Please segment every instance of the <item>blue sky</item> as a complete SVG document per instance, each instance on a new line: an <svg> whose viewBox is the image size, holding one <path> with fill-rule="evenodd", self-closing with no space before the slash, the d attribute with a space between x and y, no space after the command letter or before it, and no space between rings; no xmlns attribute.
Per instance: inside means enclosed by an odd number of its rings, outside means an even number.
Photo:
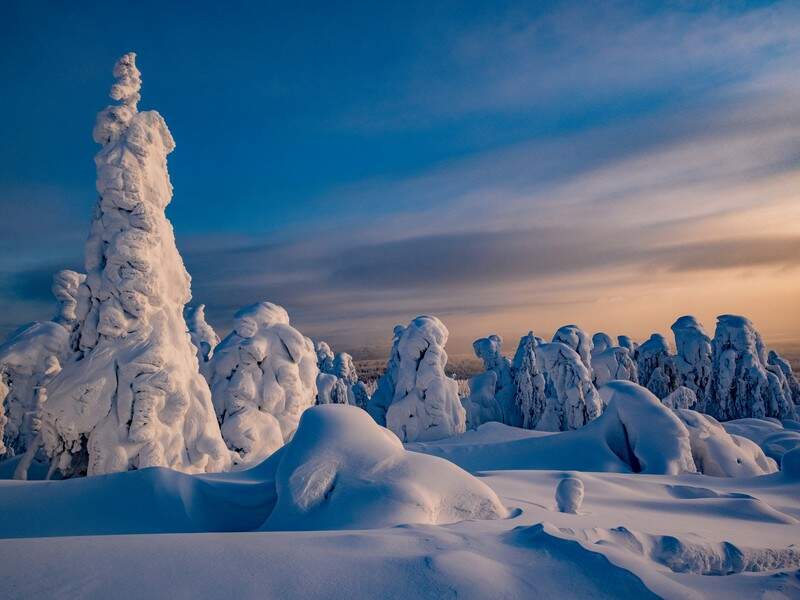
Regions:
<svg viewBox="0 0 800 600"><path fill-rule="evenodd" d="M393 323L434 312L450 326L453 351L466 350L471 339L496 331L512 339L531 329L544 336L566 322L640 337L665 328L681 313L696 313L712 331L716 313L745 312L774 340L800 337L798 258L800 254L800 75L800 5L788 2L705 2L369 3L335 7L332 3L10 2L0 4L0 112L0 212L0 333L53 312L49 278L58 267L80 267L91 207L95 200L92 129L95 114L106 105L114 60L131 49L143 74L142 107L163 114L178 145L168 162L176 196L167 210L193 281L194 301L207 303L210 320L224 331L238 306L264 299L284 304L304 334L327 338L344 350L386 345Z"/></svg>

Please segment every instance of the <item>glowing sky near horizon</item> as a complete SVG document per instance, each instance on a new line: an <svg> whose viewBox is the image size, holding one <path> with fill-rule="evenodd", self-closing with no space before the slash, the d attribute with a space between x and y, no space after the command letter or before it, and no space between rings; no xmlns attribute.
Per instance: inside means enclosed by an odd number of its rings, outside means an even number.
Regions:
<svg viewBox="0 0 800 600"><path fill-rule="evenodd" d="M161 111L178 144L168 163L176 193L168 212L193 282L194 301L205 303L210 321L224 332L237 308L262 299L284 304L300 331L344 349L387 345L393 325L424 313L439 315L451 331L451 352L465 352L474 338L496 332L513 341L529 330L548 338L563 323L642 338L667 328L679 314L696 314L712 334L718 313L745 313L774 342L800 340L800 4L789 2L611 2L596 6L581 2L495 3L352 4L346 9L325 3L297 5L234 3L109 2L84 3L8 1L0 4L0 140L0 334L53 313L49 279L59 267L79 268L95 192L91 130L95 114L106 105L113 63L124 51L136 50L143 79L141 108Z"/></svg>

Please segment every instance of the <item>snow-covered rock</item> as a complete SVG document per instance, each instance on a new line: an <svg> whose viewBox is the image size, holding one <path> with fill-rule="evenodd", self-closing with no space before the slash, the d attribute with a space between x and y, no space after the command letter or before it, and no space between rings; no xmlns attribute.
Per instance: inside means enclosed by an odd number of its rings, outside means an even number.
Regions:
<svg viewBox="0 0 800 600"><path fill-rule="evenodd" d="M791 398L786 398L784 386L776 373L768 369L766 348L759 333L748 319L734 315L720 315L718 319L715 335L712 343L713 353L713 370L705 410L720 421L749 417L775 417L780 419L797 417Z"/></svg>
<svg viewBox="0 0 800 600"><path fill-rule="evenodd" d="M191 340L196 349L196 353L198 360L200 370L208 379L208 364L213 354L214 348L218 345L221 340L211 325L207 323L205 316L205 304L200 304L196 306L187 306L184 310L184 314Z"/></svg>
<svg viewBox="0 0 800 600"><path fill-rule="evenodd" d="M522 427L529 429L535 429L545 410L547 400L545 392L546 380L536 356L536 347L540 342L533 332L529 333L521 338L513 360L512 367L515 389L515 403L523 418Z"/></svg>
<svg viewBox="0 0 800 600"><path fill-rule="evenodd" d="M677 353L674 360L679 377L680 384L692 390L697 398L700 407L704 406L706 394L712 374L712 351L710 338L696 318L690 315L679 317L671 326L675 339Z"/></svg>
<svg viewBox="0 0 800 600"><path fill-rule="evenodd" d="M234 453L234 463L244 465L251 465L259 462L283 445L294 434L302 412L314 404L317 393L317 359L312 342L290 325L288 314L284 308L269 302L260 302L244 308L236 313L234 329L217 347L210 363L211 383L214 406L225 442Z"/></svg>
<svg viewBox="0 0 800 600"><path fill-rule="evenodd" d="M693 390L685 386L679 386L677 389L661 400L664 405L672 409L697 409L698 400Z"/></svg>
<svg viewBox="0 0 800 600"><path fill-rule="evenodd" d="M98 115L93 138L103 147L96 156L98 201L94 213L85 255L86 278L78 291L76 341L77 359L68 362L48 386L48 399L42 411L42 437L46 451L62 472L98 474L159 465L192 472L225 470L230 464L230 455L225 447L214 414L207 383L201 375L182 311L190 297L189 278L176 247L172 229L163 212L173 195L165 158L175 145L163 118L155 111L137 112L141 77L135 65L135 54L124 54L113 70L117 80L109 94L121 104L109 106Z"/></svg>
<svg viewBox="0 0 800 600"><path fill-rule="evenodd" d="M772 473L778 470L776 462L767 457L757 444L743 437L730 434L713 417L690 410L678 409L675 412L690 433L692 455L699 472L707 475L723 477L746 477Z"/></svg>
<svg viewBox="0 0 800 600"><path fill-rule="evenodd" d="M638 347L638 357L637 362L639 382L659 398L665 398L679 386L679 379L673 356L669 353L669 347L663 335L654 332L650 338Z"/></svg>
<svg viewBox="0 0 800 600"><path fill-rule="evenodd" d="M602 401L591 380L590 372L576 351L562 343L555 342L536 345L537 360L541 363L543 371L547 374L545 391L546 403L544 412L534 428L544 431L561 431L580 428L600 415L603 409Z"/></svg>
<svg viewBox="0 0 800 600"><path fill-rule="evenodd" d="M389 393L388 385L393 383L392 400L386 412L386 424L403 442L432 440L450 436L464 431L466 426L465 411L459 399L457 382L446 375L444 370L447 360L445 345L449 334L443 323L435 317L421 316L416 318L402 331L396 345L397 359L396 364L391 358L389 367L381 380L376 396L380 392Z"/></svg>
<svg viewBox="0 0 800 600"><path fill-rule="evenodd" d="M560 342L577 352L581 360L591 376L592 370L591 358L593 346L591 340L586 332L576 325L572 324L563 326L556 331L553 337L553 342Z"/></svg>
<svg viewBox="0 0 800 600"><path fill-rule="evenodd" d="M577 475L571 474L566 474L559 482L556 488L555 497L557 507L560 512L566 513L577 514L581 506L584 496L584 486L582 481Z"/></svg>
<svg viewBox="0 0 800 600"><path fill-rule="evenodd" d="M315 530L379 528L411 523L440 524L472 519L497 519L508 514L497 496L487 485L448 461L405 450L399 439L390 431L379 426L363 411L351 406L318 406L304 413L294 439L280 452L275 481L277 501L263 528L267 530ZM418 327L412 322L410 329Z"/></svg>
<svg viewBox="0 0 800 600"><path fill-rule="evenodd" d="M513 426L521 426L523 419L522 415L515 401L515 388L512 372L511 361L506 357L502 355L502 337L493 335L473 341L473 349L476 357L482 360L486 372L492 372L496 374L494 395L500 414L501 422ZM470 427L476 427L484 422L470 421ZM483 399L476 399L476 403L483 402ZM487 418L489 413L483 413Z"/></svg>

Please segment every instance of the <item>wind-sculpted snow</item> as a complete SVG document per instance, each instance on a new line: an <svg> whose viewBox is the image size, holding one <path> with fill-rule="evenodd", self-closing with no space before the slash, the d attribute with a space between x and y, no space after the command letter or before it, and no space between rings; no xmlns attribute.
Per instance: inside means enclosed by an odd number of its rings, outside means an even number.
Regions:
<svg viewBox="0 0 800 600"><path fill-rule="evenodd" d="M638 347L638 357L637 362L639 382L659 398L665 398L679 386L679 379L674 357L670 354L667 342L663 335L654 332L650 338Z"/></svg>
<svg viewBox="0 0 800 600"><path fill-rule="evenodd" d="M546 402L544 411L534 427L538 430L547 431L561 431L580 428L600 415L603 409L603 405L597 390L592 383L590 372L576 351L562 343L555 342L536 345L537 358L546 374L546 386L545 390Z"/></svg>
<svg viewBox="0 0 800 600"><path fill-rule="evenodd" d="M677 353L675 360L675 365L679 376L680 384L692 390L697 398L700 407L703 407L712 372L712 351L710 338L695 317L689 315L678 318L671 327L675 337Z"/></svg>
<svg viewBox="0 0 800 600"><path fill-rule="evenodd" d="M553 336L553 342L559 342L564 344L573 350L576 351L591 377L592 371L592 366L591 362L593 345L591 340L586 332L576 325L565 325L558 329Z"/></svg>
<svg viewBox="0 0 800 600"><path fill-rule="evenodd" d="M757 444L743 437L730 434L713 417L689 410L677 409L675 412L689 431L693 458L699 471L707 475L723 477L746 477L772 473L778 470L775 461L765 456Z"/></svg>
<svg viewBox="0 0 800 600"><path fill-rule="evenodd" d="M638 349L639 345L631 339L633 338L626 335L619 335L617 339L619 346L628 350L632 359L636 362L638 359Z"/></svg>
<svg viewBox="0 0 800 600"><path fill-rule="evenodd" d="M473 348L476 357L482 360L486 373L493 372L495 376L494 400L497 405L496 409L473 411L470 421L470 427L474 428L485 422L481 419L498 420L510 426L521 426L523 421L522 414L515 400L515 389L511 363L508 358L502 355L502 338L497 335L492 335L474 341ZM471 398L469 402L478 406L489 404L489 398L479 397L474 399ZM481 393L486 393L484 388L488 378L480 381ZM491 414L495 412L499 413L499 417Z"/></svg>
<svg viewBox="0 0 800 600"><path fill-rule="evenodd" d="M691 452L689 433L678 417L645 388L631 382L613 381L599 390L608 404L602 415L579 429L555 433L527 432L490 422L478 429L450 439L435 442L410 444L409 449L443 457L470 471L533 469L576 471L595 471L673 474L696 471ZM493 439L491 431L498 431L497 440Z"/></svg>
<svg viewBox="0 0 800 600"><path fill-rule="evenodd" d="M286 309L268 302L260 302L244 308L236 313L234 330L216 347L210 365L211 383L214 406L225 442L234 453L234 463L242 465L251 465L259 462L279 448L293 435L303 411L314 404L316 395L317 359L312 342L291 326Z"/></svg>
<svg viewBox="0 0 800 600"><path fill-rule="evenodd" d="M386 411L386 426L405 442L433 440L451 436L464 431L466 426L466 415L458 396L458 383L446 375L444 369L447 362L445 347L449 332L437 317L421 316L414 319L401 333L396 346L397 362L393 364L394 352L389 367L380 382L375 396L391 393L392 400ZM380 402L384 402L382 395Z"/></svg>
<svg viewBox="0 0 800 600"><path fill-rule="evenodd" d="M781 422L775 419L766 419L744 418L725 422L721 424L728 433L750 440L758 445L768 457L780 464L785 454L800 447L800 425L797 421L785 420Z"/></svg>
<svg viewBox="0 0 800 600"><path fill-rule="evenodd" d="M522 426L527 429L535 429L545 410L547 401L545 392L546 386L546 380L538 361L536 353L536 346L540 343L532 331L521 338L513 360L512 369L515 387L515 402L523 418Z"/></svg>
<svg viewBox="0 0 800 600"><path fill-rule="evenodd" d="M390 405L394 401L397 379L401 358L399 352L399 344L405 329L402 325L396 325L393 330L393 335L391 351L384 373L379 380L375 392L372 396L367 406L367 411L379 425L386 426L386 414Z"/></svg>
<svg viewBox="0 0 800 600"><path fill-rule="evenodd" d="M213 354L214 348L220 343L220 338L210 324L206 323L205 312L205 305L201 304L195 307L186 307L184 313L190 337L192 342L195 347L200 370L208 380L208 364Z"/></svg>
<svg viewBox="0 0 800 600"><path fill-rule="evenodd" d="M189 279L177 250L171 226L163 212L173 195L165 160L175 145L163 118L155 111L137 112L140 78L133 53L124 55L113 69L117 79L110 96L122 103L108 107L99 114L94 131L94 141L104 146L96 156L98 200L93 216L85 257L86 278L77 293L75 344L76 355L48 385L48 399L41 412L44 448L55 464L64 474L83 473L98 474L159 465L191 472L225 470L231 461L220 434L206 381L201 376L182 310L190 298Z"/></svg>
<svg viewBox="0 0 800 600"><path fill-rule="evenodd" d="M613 342L610 336L603 332L597 332L592 337L592 358L596 354L601 353L614 346Z"/></svg>
<svg viewBox="0 0 800 600"><path fill-rule="evenodd" d="M791 398L785 396L785 387L777 374L768 368L766 348L760 335L752 323L744 317L732 315L720 315L712 345L713 353L713 371L705 408L707 412L722 421L750 417L775 417L781 419L797 417ZM779 366L773 369L779 371Z"/></svg>
<svg viewBox="0 0 800 600"><path fill-rule="evenodd" d="M406 451L397 437L390 431L377 425L364 411L351 406L318 406L304 413L296 434L290 443L281 451L276 473L277 503L263 527L270 530L357 529L384 527L407 523L448 523L469 519L498 519L508 513L494 492L482 482L449 462L433 457Z"/></svg>

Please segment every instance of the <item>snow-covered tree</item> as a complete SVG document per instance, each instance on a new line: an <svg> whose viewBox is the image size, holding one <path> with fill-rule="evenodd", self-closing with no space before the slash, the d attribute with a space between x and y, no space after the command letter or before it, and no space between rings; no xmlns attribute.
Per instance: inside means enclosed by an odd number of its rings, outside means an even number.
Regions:
<svg viewBox="0 0 800 600"><path fill-rule="evenodd" d="M337 377L345 382L349 386L354 385L358 380L358 374L351 355L347 353L341 352L335 355L333 362L333 374Z"/></svg>
<svg viewBox="0 0 800 600"><path fill-rule="evenodd" d="M99 198L93 217L85 255L86 278L77 294L75 341L76 355L47 386L48 398L41 413L43 447L63 473L99 474L151 466L165 466L188 472L220 471L230 467L230 458L215 418L208 385L200 373L182 312L190 297L190 280L176 247L172 228L163 211L173 196L165 159L175 145L163 118L155 111L139 112L137 108L141 80L133 52L121 57L114 69L116 80L109 95L118 102L99 113L92 137L103 147L95 157Z"/></svg>
<svg viewBox="0 0 800 600"><path fill-rule="evenodd" d="M576 325L564 325L556 331L552 341L562 343L577 352L581 360L591 376L592 372L591 355L593 347L592 341L586 332Z"/></svg>
<svg viewBox="0 0 800 600"><path fill-rule="evenodd" d="M591 354L593 381L597 388L613 380L620 380L638 382L638 369L628 349L618 346L614 346L612 339L607 333L599 332L592 337L593 346Z"/></svg>
<svg viewBox="0 0 800 600"><path fill-rule="evenodd" d="M787 399L779 378L767 368L767 353L762 338L752 323L744 317L733 315L720 315L718 319L714 338L712 342L713 364L712 376L706 401L706 411L720 421L749 417L796 418L796 413L791 399Z"/></svg>
<svg viewBox="0 0 800 600"><path fill-rule="evenodd" d="M794 372L790 363L775 351L771 350L768 355L768 365L774 366L773 372L778 372L782 373L784 379L789 392L786 397L791 399L795 406L796 410L800 410L800 382Z"/></svg>
<svg viewBox="0 0 800 600"><path fill-rule="evenodd" d="M214 348L218 345L221 340L211 325L207 323L205 316L205 304L200 304L196 306L187 306L184 311L184 314L191 340L196 349L196 353L201 372L207 377L207 366L213 354Z"/></svg>
<svg viewBox="0 0 800 600"><path fill-rule="evenodd" d="M679 376L680 384L692 390L697 398L699 407L703 407L712 371L712 354L710 338L696 318L690 315L679 317L671 327L675 337L677 353L675 363Z"/></svg>
<svg viewBox="0 0 800 600"><path fill-rule="evenodd" d="M391 401L386 412L386 426L405 442L437 440L465 431L465 412L459 399L457 382L446 375L444 369L447 362L445 347L449 332L437 317L421 316L416 318L401 332L396 344L396 362L394 355L390 361L389 367L382 378L377 394L383 389L387 393L392 388Z"/></svg>
<svg viewBox="0 0 800 600"><path fill-rule="evenodd" d="M693 390L685 386L682 385L660 401L669 408L674 409L696 409L698 402L697 396Z"/></svg>
<svg viewBox="0 0 800 600"><path fill-rule="evenodd" d="M316 395L317 359L312 342L290 325L288 314L283 307L267 302L260 302L244 308L236 313L234 330L218 345L210 362L211 384L214 405L225 442L234 453L234 463L244 465L256 464L283 445L293 435L303 411L314 404Z"/></svg>
<svg viewBox="0 0 800 600"><path fill-rule="evenodd" d="M638 361L638 344L630 337L626 335L619 335L617 338L618 342L618 346L624 348L628 350L631 357L634 361Z"/></svg>
<svg viewBox="0 0 800 600"><path fill-rule="evenodd" d="M639 346L637 363L639 383L648 389L661 400L676 390L680 382L674 358L670 353L667 342L663 335L654 332L650 338Z"/></svg>
<svg viewBox="0 0 800 600"><path fill-rule="evenodd" d="M395 325L393 332L393 337L390 355L384 373L379 380L376 389L367 406L367 411L379 425L386 426L386 414L389 406L394 399L396 384L396 379L400 365L399 343L405 329L402 325Z"/></svg>
<svg viewBox="0 0 800 600"><path fill-rule="evenodd" d="M473 341L473 349L476 357L482 360L486 372L494 372L496 376L495 383L494 397L500 412L500 421L508 425L520 427L523 420L522 415L515 401L515 388L510 359L502 355L502 337L493 335ZM473 427L477 427L481 423L469 423Z"/></svg>
<svg viewBox="0 0 800 600"><path fill-rule="evenodd" d="M319 372L317 376L316 381L317 391L316 404L320 405L325 404L351 404L350 389L345 381L332 374Z"/></svg>
<svg viewBox="0 0 800 600"><path fill-rule="evenodd" d="M551 431L563 431L579 428L600 415L603 409L602 399L593 384L587 367L577 352L565 344L558 342L536 345L537 359L546 374L546 406L543 414L536 425L536 430Z"/></svg>
<svg viewBox="0 0 800 600"><path fill-rule="evenodd" d="M328 344L322 340L315 343L315 349L319 371L323 373L333 374L333 368L334 354Z"/></svg>
<svg viewBox="0 0 800 600"><path fill-rule="evenodd" d="M535 429L545 410L546 402L545 389L546 381L536 357L536 348L540 341L530 332L521 338L513 360L512 369L515 387L515 402L523 418L522 428Z"/></svg>
<svg viewBox="0 0 800 600"><path fill-rule="evenodd" d="M614 346L613 342L610 336L603 332L597 332L592 337L592 356L599 354Z"/></svg>

